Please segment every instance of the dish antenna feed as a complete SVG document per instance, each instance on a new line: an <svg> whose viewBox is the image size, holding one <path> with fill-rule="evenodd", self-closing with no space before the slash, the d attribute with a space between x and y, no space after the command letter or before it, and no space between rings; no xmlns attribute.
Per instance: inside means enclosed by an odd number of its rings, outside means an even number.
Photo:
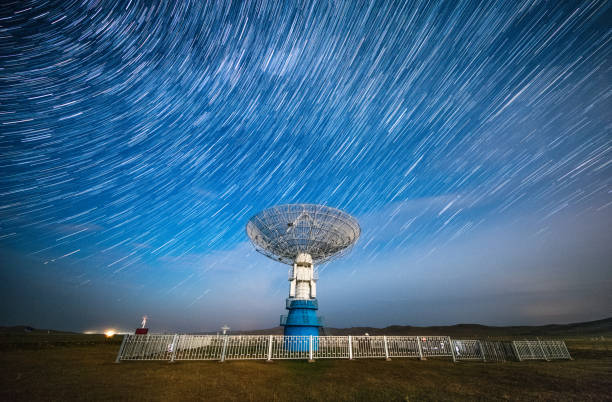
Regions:
<svg viewBox="0 0 612 402"><path fill-rule="evenodd" d="M309 204L286 204L272 207L262 211L250 219L246 227L246 232L257 251L274 260L292 266L289 272L290 291L285 305L289 312L287 316L281 316L281 325L285 327L284 335L318 335L318 330L321 325L320 318L315 315L318 305L316 298L316 285L318 275L314 268L316 264L328 261L347 253L360 236L361 230L357 220L341 210L321 205Z"/></svg>

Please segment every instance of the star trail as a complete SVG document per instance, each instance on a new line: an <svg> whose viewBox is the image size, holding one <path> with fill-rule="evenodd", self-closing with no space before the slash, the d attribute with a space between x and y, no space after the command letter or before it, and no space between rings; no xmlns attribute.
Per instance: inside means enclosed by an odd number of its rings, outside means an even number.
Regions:
<svg viewBox="0 0 612 402"><path fill-rule="evenodd" d="M335 308L340 311L352 293L332 287L335 274L355 277L353 289L369 289L374 298L386 296L382 280L396 278L398 289L387 302L411 305L419 287L407 272L418 272L426 282L443 280L435 264L423 272L429 258L459 265L462 277L488 275L482 288L493 289L501 279L484 262L523 260L518 276L537 270L536 281L562 282L547 300L551 303L564 295L600 295L567 316L544 307L536 320L595 318L611 313L610 249L612 216L611 49L610 2L478 1L355 2L191 1L159 2L131 1L21 1L5 4L0 11L0 249L6 301L1 314L6 323L82 328L112 321L128 327L146 313L161 326L202 329L226 318L234 328L266 328L276 324L258 319L276 314L288 285L283 270L248 248L244 227L250 216L279 203L321 203L345 210L359 219L364 231L350 258L322 267L320 298L328 297L333 327L358 322L333 322ZM430 321L401 309L379 323L373 319L383 307L374 302L360 323L388 324L458 322L456 312L433 314ZM460 256L473 255L495 237L516 248L467 263L439 254L455 248ZM236 310L228 299L252 297L261 308L251 315ZM242 281L244 271L259 272L262 281L233 291L224 284ZM424 302L443 299L446 289L419 295ZM505 322L530 321L511 307ZM481 312L472 319L497 323L496 313ZM559 253L568 257L553 264L546 257ZM30 304L16 307L23 294L30 294ZM171 314L164 306L192 311ZM346 296L332 303L331 293ZM496 299L488 293L479 301Z"/></svg>

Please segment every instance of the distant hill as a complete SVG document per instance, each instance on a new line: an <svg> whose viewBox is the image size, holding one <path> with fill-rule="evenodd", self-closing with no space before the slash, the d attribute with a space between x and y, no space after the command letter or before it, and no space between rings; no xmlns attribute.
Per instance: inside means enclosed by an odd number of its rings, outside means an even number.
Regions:
<svg viewBox="0 0 612 402"><path fill-rule="evenodd" d="M25 334L29 333L38 334L72 334L75 332L53 330L45 329L37 329L30 326L22 325L17 326L0 326L0 334L5 335Z"/></svg>
<svg viewBox="0 0 612 402"><path fill-rule="evenodd" d="M358 327L341 329L331 328L327 328L326 331L329 335L348 335L369 333L371 335L437 335L460 336L472 335L487 336L579 336L612 335L612 317L601 320L587 322L567 324L554 324L539 326L509 326L505 327L487 326L476 324L460 324L449 326L416 327L410 326L391 326L384 328Z"/></svg>
<svg viewBox="0 0 612 402"><path fill-rule="evenodd" d="M566 324L552 324L540 326L509 326L503 327L474 324L460 324L449 326L431 326L427 327L407 326L400 326L396 325L383 328L365 327L337 328L324 327L321 335L363 335L367 333L371 335L443 335L457 337L477 336L482 337L546 337L599 336L612 337L612 317L604 319L586 322ZM0 327L0 335L8 335L29 333L38 334L50 333L55 334L74 334L74 332L39 329L23 325L21 326ZM283 326L266 329L245 331L231 331L230 334L271 335L283 335ZM199 334L215 334L218 332L199 332ZM156 333L155 328L151 328L152 333Z"/></svg>
<svg viewBox="0 0 612 402"><path fill-rule="evenodd" d="M370 335L444 335L457 337L462 336L469 336L494 337L509 336L516 337L520 336L531 337L544 336L548 337L589 336L612 336L612 317L595 321L566 324L552 324L540 326L511 326L503 327L474 324L460 324L449 326L432 326L428 327L406 326L400 326L396 325L383 328L365 327L337 328L324 328L325 335L362 335L366 333ZM246 331L232 331L230 334L278 335L283 333L283 327L275 327L267 329Z"/></svg>

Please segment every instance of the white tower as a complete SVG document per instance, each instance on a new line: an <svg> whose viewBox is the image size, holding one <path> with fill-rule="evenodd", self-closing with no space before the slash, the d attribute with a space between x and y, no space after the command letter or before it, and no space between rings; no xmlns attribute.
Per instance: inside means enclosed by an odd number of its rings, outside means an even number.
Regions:
<svg viewBox="0 0 612 402"><path fill-rule="evenodd" d="M315 271L313 262L310 254L304 253L299 253L294 262L293 267L289 272L290 289L288 297L303 300L313 299L316 298L316 283L318 276Z"/></svg>

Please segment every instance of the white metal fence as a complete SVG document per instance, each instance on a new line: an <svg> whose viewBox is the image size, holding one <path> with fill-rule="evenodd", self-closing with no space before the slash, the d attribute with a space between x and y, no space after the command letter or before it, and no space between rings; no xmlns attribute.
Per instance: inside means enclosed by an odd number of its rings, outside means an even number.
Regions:
<svg viewBox="0 0 612 402"><path fill-rule="evenodd" d="M542 360L571 359L568 349L563 341L529 340L525 340L521 341L514 341L513 345L519 361L526 360Z"/></svg>
<svg viewBox="0 0 612 402"><path fill-rule="evenodd" d="M124 335L116 361L137 360L163 360L167 361L192 360L227 360L326 359L393 358L409 357L423 359L435 357L445 357L454 360L478 360L483 361L571 359L564 341L520 341L508 342L452 339L444 336L317 336L249 335Z"/></svg>

